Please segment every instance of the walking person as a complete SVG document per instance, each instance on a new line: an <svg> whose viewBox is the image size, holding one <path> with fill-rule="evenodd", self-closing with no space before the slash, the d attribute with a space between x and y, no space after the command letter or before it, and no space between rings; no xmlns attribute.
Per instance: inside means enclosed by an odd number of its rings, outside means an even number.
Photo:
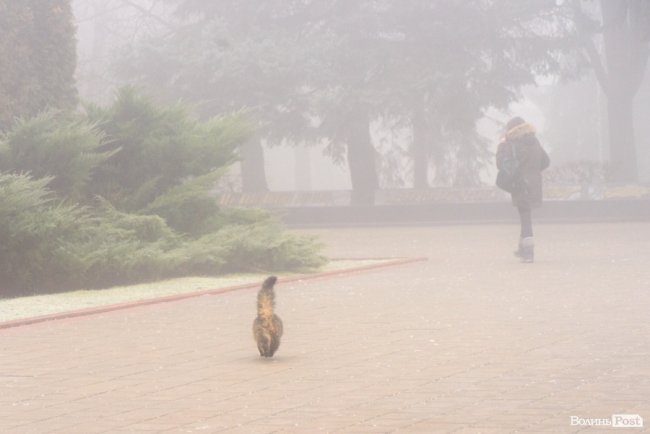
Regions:
<svg viewBox="0 0 650 434"><path fill-rule="evenodd" d="M506 124L504 140L499 144L496 156L496 162L499 173L497 179L497 186L511 193L513 205L517 207L521 224L519 243L515 255L525 262L534 262L534 242L532 222L532 210L542 205L542 173L550 164L549 156L542 147L535 134L535 128L520 117L514 117Z"/></svg>

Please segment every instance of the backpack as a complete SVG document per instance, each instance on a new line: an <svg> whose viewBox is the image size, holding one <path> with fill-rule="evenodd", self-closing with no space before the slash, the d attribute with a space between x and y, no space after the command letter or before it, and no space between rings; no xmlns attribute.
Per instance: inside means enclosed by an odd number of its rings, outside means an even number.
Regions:
<svg viewBox="0 0 650 434"><path fill-rule="evenodd" d="M497 174L496 183L497 187L509 193L513 193L522 180L521 171L521 163L516 154L516 147L514 143L510 143L510 149L511 151L509 156L505 157L501 164L501 167Z"/></svg>

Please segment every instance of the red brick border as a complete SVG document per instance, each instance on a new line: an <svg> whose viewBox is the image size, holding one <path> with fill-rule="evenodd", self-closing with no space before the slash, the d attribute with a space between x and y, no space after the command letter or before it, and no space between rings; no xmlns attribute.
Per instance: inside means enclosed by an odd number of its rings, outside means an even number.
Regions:
<svg viewBox="0 0 650 434"><path fill-rule="evenodd" d="M0 322L0 330L15 327L25 326L49 321L73 318L98 314L136 307L176 301L207 295L217 295L239 290L259 288L259 282L244 284L227 287L162 297L96 307L52 314L3 322ZM280 283L329 278L368 271L382 268L429 260L423 256L413 258L352 258L359 260L385 260L386 262L361 266L352 268L302 275L279 279Z"/></svg>

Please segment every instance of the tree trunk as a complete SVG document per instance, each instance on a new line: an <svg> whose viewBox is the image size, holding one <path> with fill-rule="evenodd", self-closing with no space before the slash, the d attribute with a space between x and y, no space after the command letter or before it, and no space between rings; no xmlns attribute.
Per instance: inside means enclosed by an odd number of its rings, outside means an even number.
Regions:
<svg viewBox="0 0 650 434"><path fill-rule="evenodd" d="M266 192L268 189L265 172L264 153L260 138L254 137L240 147L242 186L242 192Z"/></svg>
<svg viewBox="0 0 650 434"><path fill-rule="evenodd" d="M608 134L610 150L611 179L616 182L636 182L638 178L637 157L634 132L633 96L625 93L618 95L609 93L607 104L609 130Z"/></svg>
<svg viewBox="0 0 650 434"><path fill-rule="evenodd" d="M424 118L424 115L420 110L414 114L413 121L413 142L412 147L413 169L414 176L413 185L414 189L425 189L429 187L428 178L429 158L430 136L427 124Z"/></svg>
<svg viewBox="0 0 650 434"><path fill-rule="evenodd" d="M378 180L375 162L375 150L371 142L369 127L369 119L367 113L361 113L360 115L352 118L349 125L347 149L347 157L352 186L351 205L374 205L374 200L375 192L378 187Z"/></svg>
<svg viewBox="0 0 650 434"><path fill-rule="evenodd" d="M298 145L294 147L295 169L295 189L298 191L312 191L312 184L311 157L310 159L311 148L305 145Z"/></svg>
<svg viewBox="0 0 650 434"><path fill-rule="evenodd" d="M638 181L637 156L634 132L634 97L642 82L648 57L647 34L648 19L636 15L642 15L644 4L639 3L600 0L603 18L603 36L606 60L606 75L601 72L599 76L608 100L609 145L612 180L616 182L634 182Z"/></svg>

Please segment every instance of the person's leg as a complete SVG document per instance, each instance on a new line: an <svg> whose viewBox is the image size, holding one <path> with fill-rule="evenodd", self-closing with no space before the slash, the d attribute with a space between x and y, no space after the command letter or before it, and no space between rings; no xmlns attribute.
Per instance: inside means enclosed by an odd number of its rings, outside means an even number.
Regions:
<svg viewBox="0 0 650 434"><path fill-rule="evenodd" d="M534 258L534 243L532 223L532 212L530 207L526 205L519 205L518 209L521 227L519 247L515 254L525 262L533 262Z"/></svg>
<svg viewBox="0 0 650 434"><path fill-rule="evenodd" d="M521 227L520 238L522 239L533 236L532 219L532 213L530 207L526 206L519 206L518 208L520 219Z"/></svg>

